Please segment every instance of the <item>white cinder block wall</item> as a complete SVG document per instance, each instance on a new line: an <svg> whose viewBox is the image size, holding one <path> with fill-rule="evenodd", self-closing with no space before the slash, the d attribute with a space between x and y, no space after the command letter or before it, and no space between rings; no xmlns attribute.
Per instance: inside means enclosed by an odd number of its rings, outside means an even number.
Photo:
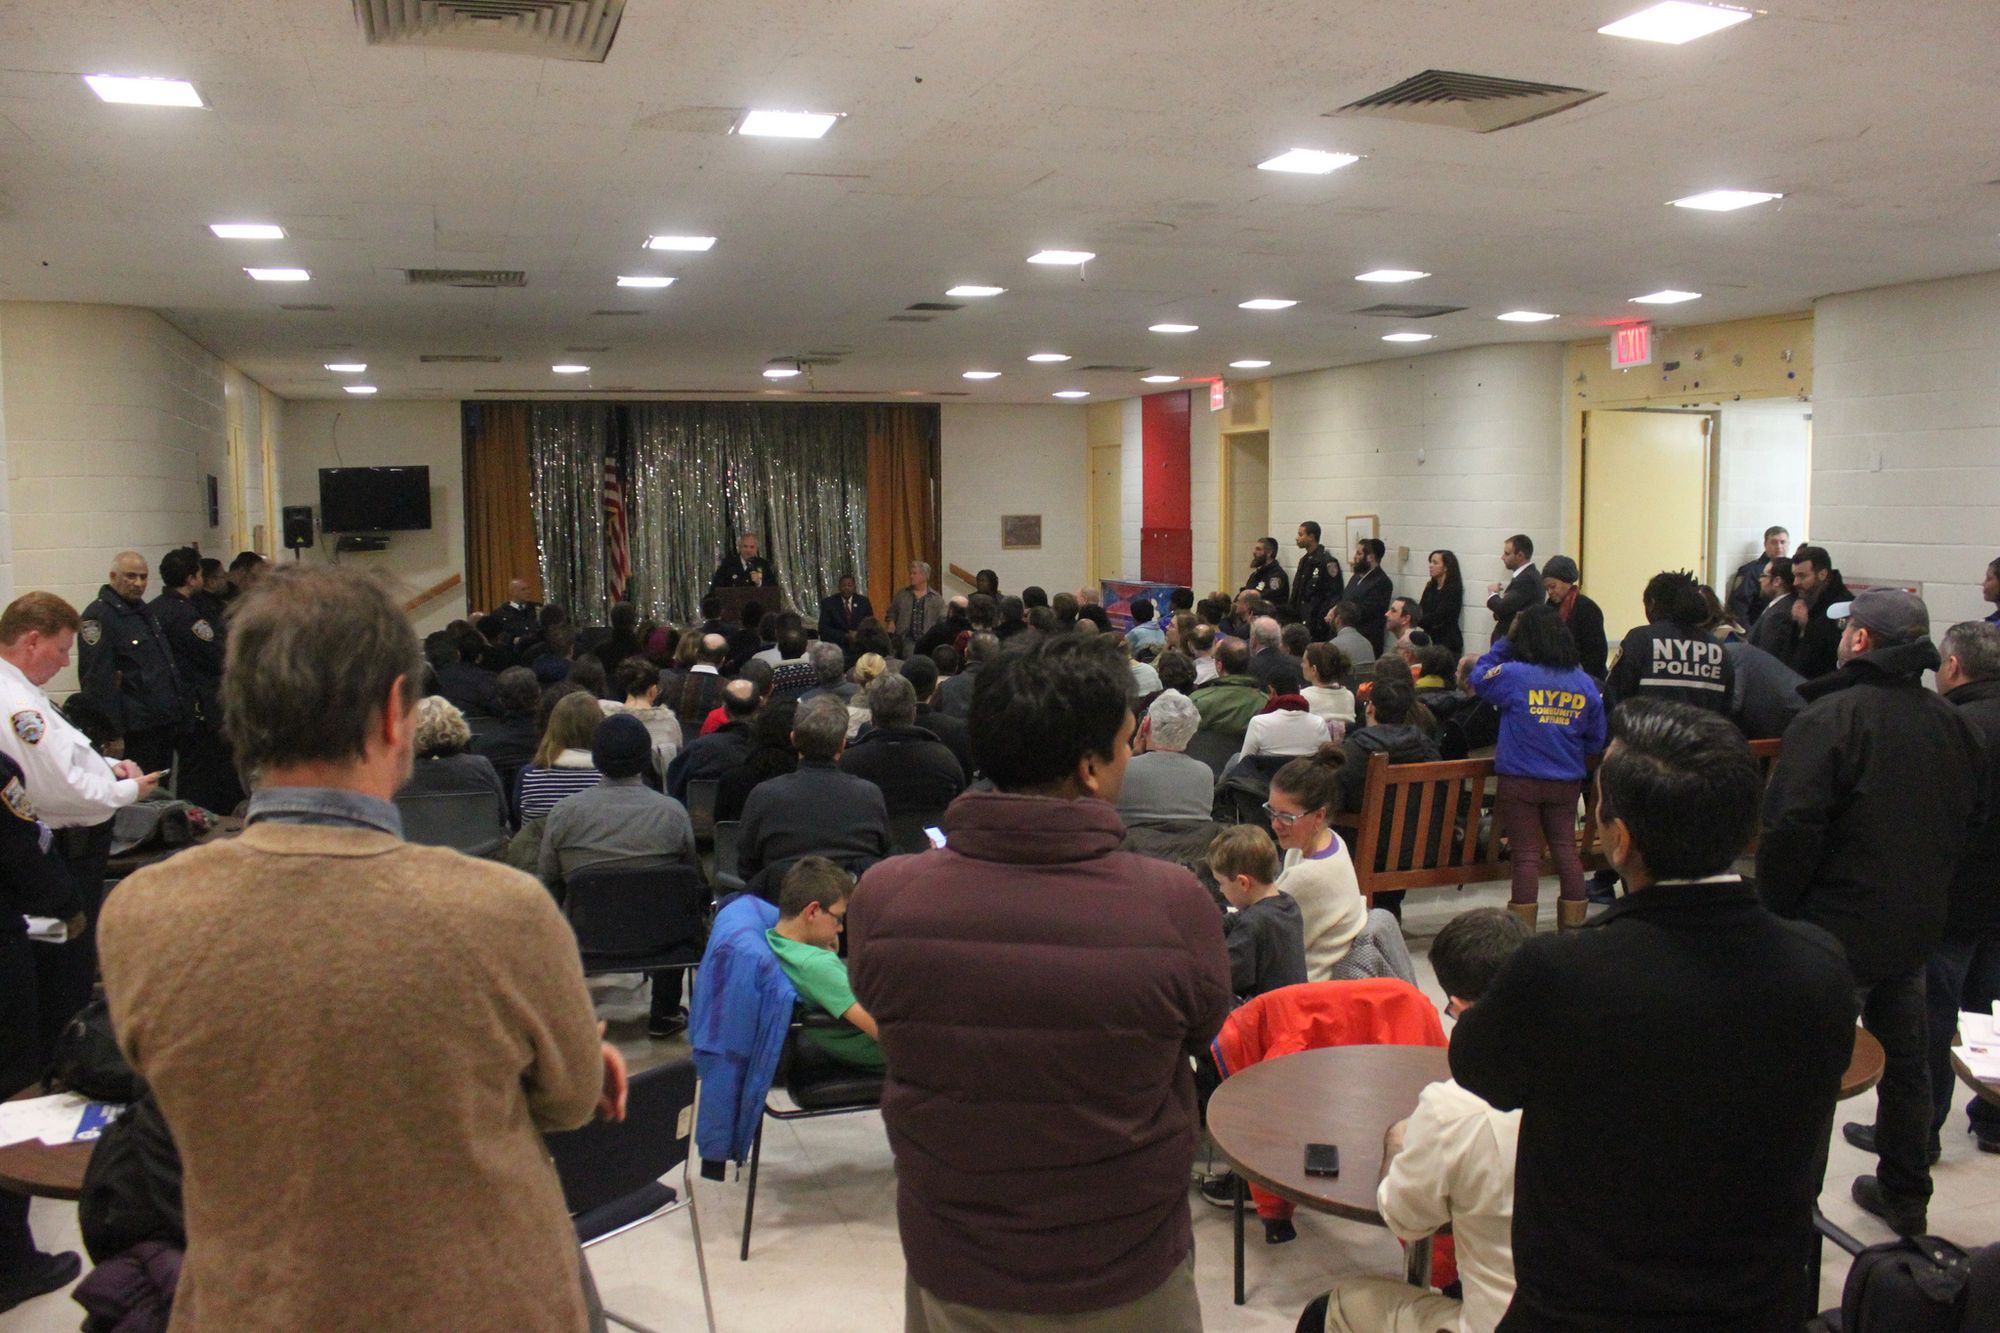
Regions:
<svg viewBox="0 0 2000 1333"><path fill-rule="evenodd" d="M1024 586L1040 585L1051 593L1077 587L1088 568L1088 484L1085 412L1082 407L945 404L941 409L941 544L944 563L968 570L995 569L1004 592L1017 594ZM1039 550L1002 550L999 518L1004 514L1042 514L1042 544ZM949 594L968 591L940 569L936 584ZM891 586L903 586L899 571Z"/></svg>
<svg viewBox="0 0 2000 1333"><path fill-rule="evenodd" d="M1782 400L1723 404L1720 410L1720 444L1716 485L1716 532L1711 554L1711 582L1726 600L1728 580L1741 565L1762 555L1764 530L1775 525L1787 527L1794 546L1805 541L1810 530L1809 507L1812 405L1800 402Z"/></svg>
<svg viewBox="0 0 2000 1333"><path fill-rule="evenodd" d="M1812 537L1830 550L1838 569L1862 579L1921 583L1932 615L1934 637L1959 620L1982 618L1992 610L1979 596L1984 569L2000 550L2000 272L1833 296L1816 306Z"/></svg>
<svg viewBox="0 0 2000 1333"><path fill-rule="evenodd" d="M227 477L223 364L150 311L128 307L23 302L0 304L0 330L7 352L0 370L0 397L6 416L13 585L19 590L51 590L81 609L99 592L114 554L129 547L143 552L152 565L171 547L199 541L205 551L218 551L228 532L206 524L206 476ZM74 689L73 673L65 672L50 684L58 692Z"/></svg>
<svg viewBox="0 0 2000 1333"><path fill-rule="evenodd" d="M1306 518L1320 521L1328 546L1341 548L1348 514L1377 513L1399 595L1420 595L1429 550L1448 547L1458 554L1466 585L1465 639L1469 651L1489 641L1493 621L1484 608L1487 584L1504 576L1498 553L1505 537L1519 530L1534 539L1538 559L1557 550L1562 491L1561 404L1563 348L1557 343L1483 347L1283 377L1273 383L1270 530L1286 537Z"/></svg>

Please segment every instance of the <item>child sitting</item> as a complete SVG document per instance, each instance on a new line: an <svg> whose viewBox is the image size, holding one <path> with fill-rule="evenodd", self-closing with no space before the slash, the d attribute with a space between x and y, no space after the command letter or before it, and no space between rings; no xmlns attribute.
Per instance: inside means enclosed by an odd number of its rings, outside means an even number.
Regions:
<svg viewBox="0 0 2000 1333"><path fill-rule="evenodd" d="M1270 836L1255 826L1241 825L1226 830L1213 840L1207 854L1209 869L1234 911L1224 919L1224 933L1232 970L1232 990L1241 1000L1307 981L1302 914L1294 898L1273 886L1281 866Z"/></svg>
<svg viewBox="0 0 2000 1333"><path fill-rule="evenodd" d="M849 982L846 964L836 951L855 878L826 858L807 855L784 874L779 892L779 921L765 935L783 971L805 1002L850 1024L857 1031L806 1029L804 1036L831 1057L845 1064L876 1071L885 1068L874 1020L858 1002Z"/></svg>

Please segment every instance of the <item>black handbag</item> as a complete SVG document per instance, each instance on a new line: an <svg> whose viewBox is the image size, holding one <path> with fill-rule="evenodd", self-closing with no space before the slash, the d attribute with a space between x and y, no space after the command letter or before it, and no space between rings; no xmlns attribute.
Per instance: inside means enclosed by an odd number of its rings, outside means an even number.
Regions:
<svg viewBox="0 0 2000 1333"><path fill-rule="evenodd" d="M59 1033L53 1045L51 1066L44 1080L45 1087L58 1087L96 1101L126 1104L137 1100L143 1091L143 1082L126 1060L116 1042L106 1000L97 996L82 1008Z"/></svg>

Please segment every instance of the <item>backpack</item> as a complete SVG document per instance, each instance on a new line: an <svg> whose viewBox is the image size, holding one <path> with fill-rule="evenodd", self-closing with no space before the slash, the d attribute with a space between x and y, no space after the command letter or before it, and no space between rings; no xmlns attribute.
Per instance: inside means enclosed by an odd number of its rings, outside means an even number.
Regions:
<svg viewBox="0 0 2000 1333"><path fill-rule="evenodd" d="M61 1030L54 1042L50 1069L44 1080L45 1086L57 1086L95 1101L125 1104L138 1099L142 1090L140 1079L124 1057L115 1040L106 1000L100 995L84 1006Z"/></svg>
<svg viewBox="0 0 2000 1333"><path fill-rule="evenodd" d="M2000 1243L1970 1253L1935 1235L1903 1238L1862 1248L1855 1254L1838 1310L1823 1313L1819 1323L1831 1333L1979 1333L2000 1328Z"/></svg>
<svg viewBox="0 0 2000 1333"><path fill-rule="evenodd" d="M85 1247L94 1262L101 1264L142 1243L157 1242L182 1250L187 1246L182 1198L182 1169L176 1146L157 1103L149 1092L104 1130L86 1168L77 1209L78 1224Z"/></svg>

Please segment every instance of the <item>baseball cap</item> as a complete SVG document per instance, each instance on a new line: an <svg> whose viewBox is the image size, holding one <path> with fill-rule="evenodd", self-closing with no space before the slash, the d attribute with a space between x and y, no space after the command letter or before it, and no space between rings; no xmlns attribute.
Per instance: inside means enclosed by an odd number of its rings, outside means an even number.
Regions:
<svg viewBox="0 0 2000 1333"><path fill-rule="evenodd" d="M1850 621L1856 626L1897 642L1911 641L1928 635L1930 619L1926 603L1914 594L1898 589L1872 589L1860 593L1849 601L1828 605L1826 613L1829 619Z"/></svg>

